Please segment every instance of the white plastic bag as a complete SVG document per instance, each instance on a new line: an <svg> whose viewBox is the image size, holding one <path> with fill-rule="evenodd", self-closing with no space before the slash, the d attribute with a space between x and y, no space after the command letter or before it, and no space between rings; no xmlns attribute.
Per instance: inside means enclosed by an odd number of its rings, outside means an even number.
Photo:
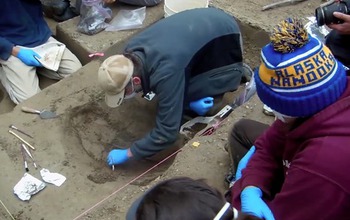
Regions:
<svg viewBox="0 0 350 220"><path fill-rule="evenodd" d="M106 29L104 30L107 31L116 31L134 29L141 28L146 15L146 7L142 7L134 10L120 10L116 16L110 23Z"/></svg>
<svg viewBox="0 0 350 220"><path fill-rule="evenodd" d="M47 169L44 168L40 170L40 173L43 180L48 183L54 184L56 186L60 186L65 182L66 178L66 177L58 173L52 173Z"/></svg>

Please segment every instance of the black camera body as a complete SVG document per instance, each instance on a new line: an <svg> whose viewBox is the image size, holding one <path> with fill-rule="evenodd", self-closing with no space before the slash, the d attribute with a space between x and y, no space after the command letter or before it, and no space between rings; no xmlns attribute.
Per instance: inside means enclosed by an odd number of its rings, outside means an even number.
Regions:
<svg viewBox="0 0 350 220"><path fill-rule="evenodd" d="M317 24L319 26L323 26L324 24L328 25L329 24L338 24L343 23L343 21L333 16L333 12L340 12L344 14L350 14L350 0L331 0L319 6L321 7L316 8L315 13Z"/></svg>

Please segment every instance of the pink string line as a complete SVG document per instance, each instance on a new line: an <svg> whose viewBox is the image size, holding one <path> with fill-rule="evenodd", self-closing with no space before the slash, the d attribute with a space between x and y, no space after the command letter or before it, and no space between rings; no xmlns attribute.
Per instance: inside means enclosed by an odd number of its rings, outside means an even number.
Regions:
<svg viewBox="0 0 350 220"><path fill-rule="evenodd" d="M91 207L73 219L76 220L82 217L89 212L98 206L111 197L123 189L149 172L169 159L173 156L175 155L182 150L181 148L179 149L167 157L144 172L130 181L120 188L115 191L111 194L106 197Z"/></svg>
<svg viewBox="0 0 350 220"><path fill-rule="evenodd" d="M208 128L199 135L200 136L205 136L212 135L219 127L225 120L226 118L222 120L218 122L217 122L210 127Z"/></svg>
<svg viewBox="0 0 350 220"><path fill-rule="evenodd" d="M103 57L104 55L104 53L102 52L95 52L97 53L92 53L88 55L90 58L96 56Z"/></svg>

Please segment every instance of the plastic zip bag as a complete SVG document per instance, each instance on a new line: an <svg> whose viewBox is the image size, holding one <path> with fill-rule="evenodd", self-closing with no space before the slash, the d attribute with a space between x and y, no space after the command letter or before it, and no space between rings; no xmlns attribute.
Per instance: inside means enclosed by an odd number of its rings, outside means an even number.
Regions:
<svg viewBox="0 0 350 220"><path fill-rule="evenodd" d="M76 29L80 32L85 34L92 35L101 32L109 25L105 22L109 22L112 16L112 12L110 8L104 6L103 0L82 0L81 4L80 13L80 20Z"/></svg>
<svg viewBox="0 0 350 220"><path fill-rule="evenodd" d="M120 10L117 15L113 19L105 30L108 31L116 31L134 29L141 28L146 15L146 7L142 7L134 10Z"/></svg>

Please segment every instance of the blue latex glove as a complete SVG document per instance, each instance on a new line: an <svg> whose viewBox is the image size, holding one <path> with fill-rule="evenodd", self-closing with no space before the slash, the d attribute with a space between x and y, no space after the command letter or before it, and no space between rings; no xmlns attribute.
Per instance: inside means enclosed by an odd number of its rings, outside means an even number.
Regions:
<svg viewBox="0 0 350 220"><path fill-rule="evenodd" d="M20 48L19 53L18 51L17 58L18 58L24 63L29 66L43 67L42 66L41 64L36 58L40 59L41 58L39 54L38 54L34 51L30 49L28 49Z"/></svg>
<svg viewBox="0 0 350 220"><path fill-rule="evenodd" d="M196 101L190 102L190 109L195 112L199 115L204 115L213 107L214 103L214 98L212 97L207 97L200 99Z"/></svg>
<svg viewBox="0 0 350 220"><path fill-rule="evenodd" d="M239 161L235 177L237 179L235 179L236 181L240 179L242 176L242 171L247 165L250 159L255 152L255 146L252 146L250 149L240 161Z"/></svg>
<svg viewBox="0 0 350 220"><path fill-rule="evenodd" d="M121 164L127 161L128 161L129 157L128 156L128 149L115 149L111 151L110 151L107 157L107 163L109 166Z"/></svg>
<svg viewBox="0 0 350 220"><path fill-rule="evenodd" d="M258 187L250 186L252 187L247 187L242 191L240 196L241 200L241 211L245 213L253 215L266 220L274 220L274 217L271 210L263 200L262 197L262 192Z"/></svg>

